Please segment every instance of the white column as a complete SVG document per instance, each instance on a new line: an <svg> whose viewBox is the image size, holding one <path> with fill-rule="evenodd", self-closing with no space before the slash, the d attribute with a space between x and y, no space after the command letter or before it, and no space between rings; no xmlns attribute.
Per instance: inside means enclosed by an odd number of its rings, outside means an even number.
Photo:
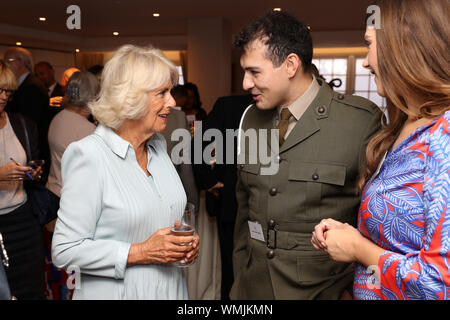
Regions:
<svg viewBox="0 0 450 320"><path fill-rule="evenodd" d="M196 84L198 87L201 99L203 103L202 106L208 113L212 108L214 103L219 96L231 95L231 57L232 45L231 24L226 20L222 18L194 18L188 20L188 53L187 81Z"/></svg>

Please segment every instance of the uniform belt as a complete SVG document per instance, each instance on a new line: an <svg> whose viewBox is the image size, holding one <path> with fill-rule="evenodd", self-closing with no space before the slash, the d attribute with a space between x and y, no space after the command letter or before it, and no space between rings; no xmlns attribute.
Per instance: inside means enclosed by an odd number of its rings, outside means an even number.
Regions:
<svg viewBox="0 0 450 320"><path fill-rule="evenodd" d="M312 248L311 239L311 232L305 233L286 231L282 231L278 230L276 226L272 226L269 224L267 228L263 229L266 235L266 244L269 249L285 249L289 250L294 249L303 250Z"/></svg>

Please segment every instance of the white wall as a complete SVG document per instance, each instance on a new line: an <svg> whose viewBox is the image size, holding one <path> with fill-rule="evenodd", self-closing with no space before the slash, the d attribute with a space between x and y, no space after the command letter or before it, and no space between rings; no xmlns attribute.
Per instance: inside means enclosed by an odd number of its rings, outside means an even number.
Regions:
<svg viewBox="0 0 450 320"><path fill-rule="evenodd" d="M64 70L75 65L75 56L73 53L69 53L54 51L45 50L37 49L29 49L33 57L35 63L42 61L46 61L53 65L55 72L55 77L58 82L60 81L62 74ZM0 58L4 58L4 54L8 47L0 45Z"/></svg>
<svg viewBox="0 0 450 320"><path fill-rule="evenodd" d="M197 85L203 105L202 106L206 112L210 111L217 98L231 94L231 54L232 50L231 41L231 27L227 20L220 18L197 18L188 20L188 28L189 32L188 37L187 59L188 63L187 72L187 81L192 82Z"/></svg>

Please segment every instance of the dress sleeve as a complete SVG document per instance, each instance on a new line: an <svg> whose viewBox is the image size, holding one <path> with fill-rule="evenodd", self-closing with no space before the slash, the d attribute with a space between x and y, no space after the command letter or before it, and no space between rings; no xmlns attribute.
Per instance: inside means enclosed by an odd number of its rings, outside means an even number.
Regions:
<svg viewBox="0 0 450 320"><path fill-rule="evenodd" d="M63 156L61 168L63 188L61 192L60 207L52 243L52 253L53 263L59 268L78 270L82 273L97 276L108 277L118 279L123 279L127 262L129 249L131 244L111 239L95 239L96 225L102 211L103 177L103 164L97 147L85 139L69 145Z"/></svg>
<svg viewBox="0 0 450 320"><path fill-rule="evenodd" d="M424 185L423 190L425 233L423 246L421 250L405 255L397 254L386 250L379 259L380 281L382 293L386 299L450 299L450 264L449 260L450 234L450 211L449 207L450 189L449 173L450 169L449 155L450 151L450 140L448 120L443 116L432 128L430 136L430 142L425 163Z"/></svg>

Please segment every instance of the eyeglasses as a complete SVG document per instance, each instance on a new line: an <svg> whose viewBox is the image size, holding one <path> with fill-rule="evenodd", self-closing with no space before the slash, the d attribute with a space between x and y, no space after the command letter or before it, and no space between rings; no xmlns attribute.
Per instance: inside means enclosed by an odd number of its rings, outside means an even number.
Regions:
<svg viewBox="0 0 450 320"><path fill-rule="evenodd" d="M11 63L20 59L17 58L10 58L6 59L7 64L8 63Z"/></svg>
<svg viewBox="0 0 450 320"><path fill-rule="evenodd" d="M0 95L4 93L5 93L6 96L9 97L13 94L15 90L0 88Z"/></svg>

